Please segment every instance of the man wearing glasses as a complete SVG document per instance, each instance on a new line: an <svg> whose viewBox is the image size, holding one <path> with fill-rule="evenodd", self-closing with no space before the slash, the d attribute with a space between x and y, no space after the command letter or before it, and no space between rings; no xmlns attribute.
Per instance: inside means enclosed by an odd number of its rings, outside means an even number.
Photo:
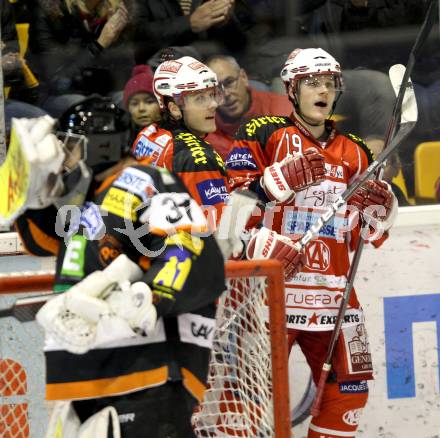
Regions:
<svg viewBox="0 0 440 438"><path fill-rule="evenodd" d="M232 56L216 55L207 60L206 64L216 73L219 83L223 86L224 94L224 102L218 108L216 115L216 124L217 128L215 132L210 134L207 139L225 160L228 153L236 131L241 124L246 122L255 117L267 114L276 114L281 116L290 114L291 110L290 104L286 96L264 91L257 90L249 85L248 77L244 69L240 67L236 60Z"/></svg>

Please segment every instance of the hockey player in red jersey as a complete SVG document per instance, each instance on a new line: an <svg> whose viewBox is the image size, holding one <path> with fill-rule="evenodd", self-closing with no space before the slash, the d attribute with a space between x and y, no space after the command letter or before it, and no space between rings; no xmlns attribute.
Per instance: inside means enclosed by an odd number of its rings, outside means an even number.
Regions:
<svg viewBox="0 0 440 438"><path fill-rule="evenodd" d="M153 82L154 92L161 108L163 118L162 122L153 124L143 129L139 134L132 147L132 154L138 159L148 156L153 157L153 164L164 167L178 175L194 199L200 204L213 211L216 217L213 221L218 222L225 201L228 197L229 187L223 160L204 138L209 133L215 131L215 111L224 98L214 72L205 65L192 57L186 56L175 60L168 60L161 63L156 70Z"/></svg>
<svg viewBox="0 0 440 438"><path fill-rule="evenodd" d="M298 239L365 169L372 160L372 154L360 137L340 134L330 117L342 91L342 78L340 66L334 58L322 49L296 49L289 56L281 72L293 110L290 118L270 115L254 119L240 127L226 163L233 187L247 187L256 192L263 201L275 203L270 215L266 215L265 226L251 239L247 252L249 258L266 258L278 251L276 247L279 238L273 231L280 233L285 238ZM392 225L397 208L397 202L388 185L382 181L369 181L356 191L346 208L342 208L336 215L306 247L306 262L302 271L286 284L286 318L290 349L296 341L305 355L317 384L346 282L350 264L349 251L359 237L358 219L374 221L369 223L382 232L382 237L372 243L378 247L386 237L388 228ZM372 378L371 356L364 325L364 315L355 293L352 293L333 362L334 373L327 381L320 414L312 419L307 438L354 437L362 408L366 405L368 393L367 380Z"/></svg>
<svg viewBox="0 0 440 438"><path fill-rule="evenodd" d="M215 73L204 64L191 57L183 57L176 60L166 61L159 65L154 76L154 91L163 112L163 121L159 124L152 124L141 131L132 147L132 154L138 159L148 156L153 157L153 162L159 166L164 167L178 175L194 199L208 211L214 213L216 217L208 221L214 226L219 220L230 190L224 163L220 156L209 143L204 140L207 134L216 130L215 113L224 98ZM303 255L298 253L290 239L277 236L275 250L271 250L271 257L279 259L283 264L287 278L293 275L301 268Z"/></svg>

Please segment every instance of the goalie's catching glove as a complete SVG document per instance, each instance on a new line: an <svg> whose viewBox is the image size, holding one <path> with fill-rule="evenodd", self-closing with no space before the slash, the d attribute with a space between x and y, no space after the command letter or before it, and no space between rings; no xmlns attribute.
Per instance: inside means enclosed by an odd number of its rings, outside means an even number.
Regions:
<svg viewBox="0 0 440 438"><path fill-rule="evenodd" d="M153 304L152 299L152 293L150 288L146 283L138 282L131 284L127 281L119 284L120 288L114 289L106 301L110 306L111 311L116 315L127 321L131 329L142 334L151 335L154 331L157 318L157 313L156 308Z"/></svg>
<svg viewBox="0 0 440 438"><path fill-rule="evenodd" d="M284 202L291 200L295 195L295 193L303 190L313 185L319 184L325 178L325 172L324 157L318 152L310 148L302 154L290 155L286 157L280 162L276 162L265 169L264 174L260 182L266 194L271 201Z"/></svg>
<svg viewBox="0 0 440 438"><path fill-rule="evenodd" d="M386 231L390 228L396 219L397 213L398 202L389 185L386 181L372 180L367 180L361 187L357 189L350 199L349 204L357 208L360 214L366 223L376 230Z"/></svg>
<svg viewBox="0 0 440 438"><path fill-rule="evenodd" d="M141 332L148 335L154 330L157 317L155 307L152 303L152 294L149 287L145 283L137 282L131 285L130 282L139 279L142 272L139 267L124 255L121 255L104 270L92 273L74 286L67 292L47 302L40 310L37 315L37 321L43 328L48 338L54 340L59 347L76 354L82 354L94 348L123 339L136 336Z"/></svg>
<svg viewBox="0 0 440 438"><path fill-rule="evenodd" d="M300 252L294 242L290 239L275 232L263 227L252 236L247 247L246 254L248 259L273 259L278 260L282 263L284 270L285 280L289 281L301 270L305 263L305 256L304 252Z"/></svg>

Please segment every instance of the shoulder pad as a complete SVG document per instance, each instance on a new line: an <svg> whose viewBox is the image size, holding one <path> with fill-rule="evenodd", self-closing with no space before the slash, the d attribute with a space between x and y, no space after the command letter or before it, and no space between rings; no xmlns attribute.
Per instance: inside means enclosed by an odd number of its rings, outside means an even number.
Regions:
<svg viewBox="0 0 440 438"><path fill-rule="evenodd" d="M193 170L224 170L225 168L224 162L218 154L209 143L193 134L186 131L184 132L180 132L174 139L174 147L175 159L173 169L176 172L188 170L186 169L181 169L182 165L186 167L188 164L188 156L193 164ZM186 158L182 158L183 155Z"/></svg>
<svg viewBox="0 0 440 438"><path fill-rule="evenodd" d="M124 168L117 178L113 181L112 186L122 189L137 196L139 198L144 202L156 193L158 192L158 187L159 174L157 170L149 166L141 165L135 165Z"/></svg>
<svg viewBox="0 0 440 438"><path fill-rule="evenodd" d="M236 140L256 140L263 146L264 146L269 137L277 130L284 127L292 125L292 121L287 117L277 116L262 116L252 119L246 123L241 125L236 134Z"/></svg>
<svg viewBox="0 0 440 438"><path fill-rule="evenodd" d="M348 138L353 142L355 143L364 151L367 156L368 162L368 164L371 164L375 159L374 153L372 151L365 142L364 140L353 134L349 133L347 134L343 134L344 136Z"/></svg>

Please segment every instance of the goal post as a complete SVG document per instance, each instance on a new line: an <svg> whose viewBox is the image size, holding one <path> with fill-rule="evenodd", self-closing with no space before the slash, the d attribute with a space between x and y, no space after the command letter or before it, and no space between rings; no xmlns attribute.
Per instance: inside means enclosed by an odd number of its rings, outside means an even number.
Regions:
<svg viewBox="0 0 440 438"><path fill-rule="evenodd" d="M215 437L282 438L291 438L289 400L287 337L286 331L283 270L279 262L271 260L256 260L252 261L230 261L226 263L226 290L219 299L208 378L207 391L198 411L193 415L193 425L197 437ZM23 388L27 374L39 368L38 382L44 387L44 369L42 357L43 342L25 346L23 341L20 347L41 354L41 364L30 363L29 370L19 354L6 356L0 355L0 381L4 389L0 406L1 413L9 413L0 422L0 437L17 438L34 436L33 426L30 420L34 416L31 409L44 407L43 395L25 394L33 402L23 403L17 408L14 396L9 404L6 388ZM17 294L44 291L50 292L53 282L53 275L45 270L37 273L17 273L13 275L0 275L0 308L4 307L4 299L10 294ZM28 330L36 323L32 322L24 324L14 321L17 326L27 326ZM35 325L32 330L38 332Z"/></svg>
<svg viewBox="0 0 440 438"><path fill-rule="evenodd" d="M245 437L249 438L262 437L286 438L291 437L290 426L287 337L285 319L284 275L281 265L278 261L271 260L231 261L226 264L227 289L219 300L216 316L216 324L208 376L207 388L202 402L192 419L195 432L198 437Z"/></svg>

